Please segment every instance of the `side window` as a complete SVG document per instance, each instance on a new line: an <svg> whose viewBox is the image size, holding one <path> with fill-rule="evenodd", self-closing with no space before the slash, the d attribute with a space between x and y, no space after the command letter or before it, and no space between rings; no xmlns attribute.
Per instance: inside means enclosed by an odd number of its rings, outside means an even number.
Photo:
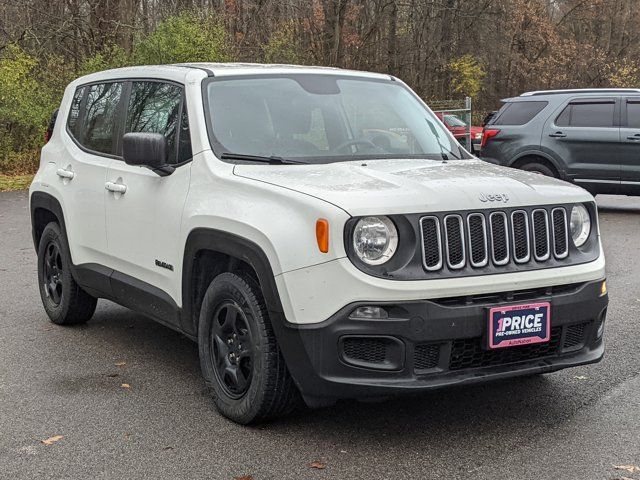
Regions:
<svg viewBox="0 0 640 480"><path fill-rule="evenodd" d="M514 101L505 104L490 123L493 125L502 125L517 126L526 124L530 121L543 109L548 105L548 101Z"/></svg>
<svg viewBox="0 0 640 480"><path fill-rule="evenodd" d="M114 141L115 134L118 130L116 123L118 114L118 106L122 93L123 83L105 83L89 86L88 90L85 109L85 115L79 140L82 145L91 150L103 153L111 154L115 154Z"/></svg>
<svg viewBox="0 0 640 480"><path fill-rule="evenodd" d="M79 87L74 94L71 104L70 112L69 112L67 124L70 132L76 140L80 140L80 113L81 103L84 96L85 88L87 87Z"/></svg>
<svg viewBox="0 0 640 480"><path fill-rule="evenodd" d="M640 129L640 100L636 100L632 101L627 101L627 128L636 128Z"/></svg>
<svg viewBox="0 0 640 480"><path fill-rule="evenodd" d="M608 101L581 102L573 102L569 104L557 118L555 123L559 126L588 127L614 127L614 121L615 102L612 100Z"/></svg>
<svg viewBox="0 0 640 480"><path fill-rule="evenodd" d="M177 136L177 128L186 129L188 139L188 121L186 113L179 119L182 96L182 88L176 85L166 83L141 81L132 83L132 87L126 119L125 132L139 132L160 133L166 137L168 150L168 164L179 163L176 140ZM187 145L181 145L181 156L190 154L190 142L187 149Z"/></svg>

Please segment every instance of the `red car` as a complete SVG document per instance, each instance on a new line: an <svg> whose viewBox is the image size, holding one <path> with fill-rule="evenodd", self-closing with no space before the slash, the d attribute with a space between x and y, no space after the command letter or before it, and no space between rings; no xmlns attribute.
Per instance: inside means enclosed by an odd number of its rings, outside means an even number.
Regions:
<svg viewBox="0 0 640 480"><path fill-rule="evenodd" d="M435 114L444 124L459 142L464 146L466 146L466 124L462 119L455 115L447 113L434 112ZM470 129L472 145L471 153L478 152L480 151L480 146L483 132L483 128L478 126L471 126Z"/></svg>

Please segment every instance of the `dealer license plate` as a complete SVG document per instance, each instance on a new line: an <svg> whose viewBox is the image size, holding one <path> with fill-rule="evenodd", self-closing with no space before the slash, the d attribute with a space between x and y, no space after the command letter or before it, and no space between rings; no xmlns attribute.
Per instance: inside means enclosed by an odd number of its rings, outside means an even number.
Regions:
<svg viewBox="0 0 640 480"><path fill-rule="evenodd" d="M523 345L548 342L550 338L551 308L549 301L536 303L510 306L494 307L489 310L489 348L493 349Z"/></svg>

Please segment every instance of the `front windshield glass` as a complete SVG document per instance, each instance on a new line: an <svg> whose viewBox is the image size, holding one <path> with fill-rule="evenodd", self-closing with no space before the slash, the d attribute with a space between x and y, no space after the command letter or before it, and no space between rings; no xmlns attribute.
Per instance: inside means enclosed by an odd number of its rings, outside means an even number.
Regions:
<svg viewBox="0 0 640 480"><path fill-rule="evenodd" d="M469 158L437 119L416 98L413 93L401 84L393 81L331 75L314 74L310 75L263 76L214 78L205 85L205 98L212 146L217 155L231 154L282 158L314 163L369 159L407 158L444 159Z"/></svg>

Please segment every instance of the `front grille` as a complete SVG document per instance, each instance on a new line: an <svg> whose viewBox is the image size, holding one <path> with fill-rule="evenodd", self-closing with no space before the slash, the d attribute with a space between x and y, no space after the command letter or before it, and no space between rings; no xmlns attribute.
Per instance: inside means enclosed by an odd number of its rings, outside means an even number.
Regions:
<svg viewBox="0 0 640 480"><path fill-rule="evenodd" d="M584 338L585 329L587 325L585 322L580 324L572 325L568 327L565 336L564 344L564 348L570 348L578 346L583 344Z"/></svg>
<svg viewBox="0 0 640 480"><path fill-rule="evenodd" d="M586 335L597 328L598 322L585 322L573 325L552 327L549 342L496 349L487 349L485 344L486 340L482 337L456 339L450 340L451 350L449 356L449 370L459 370L497 366L520 362L531 361L567 353L572 353L584 347ZM434 368L440 365L440 353L448 347L449 342L419 344L415 346L414 355L414 369L418 375L431 373L420 371ZM588 330L591 323L593 324L593 330Z"/></svg>
<svg viewBox="0 0 640 480"><path fill-rule="evenodd" d="M457 339L452 342L452 347L449 365L449 370L457 370L471 368L476 368L500 365L536 359L554 355L558 352L561 338L562 327L555 327L551 329L551 337L549 342L543 343L489 350L484 349L481 337L462 339Z"/></svg>
<svg viewBox="0 0 640 480"><path fill-rule="evenodd" d="M490 266L501 267L512 264L523 265L534 262L543 263L553 258L558 259L566 258L569 253L569 244L566 211L564 207L540 208L528 211L521 209L506 212L501 210L472 212L461 214L435 215L422 217L420 221L423 247L423 265L426 271L437 271L443 269L457 271L466 267L479 268Z"/></svg>
<svg viewBox="0 0 640 480"><path fill-rule="evenodd" d="M467 216L468 237L471 265L474 267L482 267L486 265L488 261L487 239L485 219L483 215L478 213L474 213Z"/></svg>
<svg viewBox="0 0 640 480"><path fill-rule="evenodd" d="M524 263L530 260L529 226L528 219L526 212L521 210L519 210L512 213L511 219L512 221L512 231L514 246L514 260L519 263Z"/></svg>
<svg viewBox="0 0 640 480"><path fill-rule="evenodd" d="M440 344L419 344L415 346L414 359L414 370L423 370L437 367L439 361L440 349Z"/></svg>
<svg viewBox="0 0 640 480"><path fill-rule="evenodd" d="M546 210L538 209L532 213L533 223L534 253L536 260L543 261L549 259L549 252L550 248L549 243L549 231L547 214Z"/></svg>
<svg viewBox="0 0 640 480"><path fill-rule="evenodd" d="M493 262L497 265L503 265L507 263L509 259L509 242L507 226L507 215L503 212L492 212L489 218L490 222L491 234L492 254Z"/></svg>
<svg viewBox="0 0 640 480"><path fill-rule="evenodd" d="M442 267L442 245L440 229L440 223L438 217L425 217L421 219L421 227L423 247L423 262L425 269L429 271L438 270Z"/></svg>
<svg viewBox="0 0 640 480"><path fill-rule="evenodd" d="M462 216L457 215L448 215L445 219L445 240L447 255L447 263L450 269L459 269L465 266L465 251Z"/></svg>
<svg viewBox="0 0 640 480"><path fill-rule="evenodd" d="M568 240L566 211L562 208L554 208L552 212L553 238L554 242L554 253L557 258L565 258L568 254Z"/></svg>

